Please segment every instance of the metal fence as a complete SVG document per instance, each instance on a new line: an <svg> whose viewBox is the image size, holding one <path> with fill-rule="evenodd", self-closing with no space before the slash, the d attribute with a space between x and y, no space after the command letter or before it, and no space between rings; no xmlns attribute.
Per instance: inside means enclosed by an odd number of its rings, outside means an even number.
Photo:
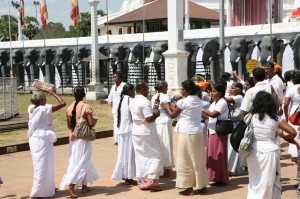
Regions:
<svg viewBox="0 0 300 199"><path fill-rule="evenodd" d="M39 66L26 66L29 67L37 67L37 69L27 70L21 66L20 67L13 76L17 78L17 88L30 88L34 79L38 77L49 83L55 84L57 88L60 88L63 94L68 89L72 89L76 86L82 86L87 87L91 80L91 76L92 74L90 64L87 62L78 62L76 63L69 63L56 66L57 65L49 65L41 67ZM157 80L165 80L165 66L163 62L148 62L144 63L138 62L114 61L108 60L110 61L100 61L100 81L109 92L111 87L114 83L113 76L114 71L118 71L122 74L124 82L128 82L134 84L140 80L145 81L150 86L150 91L154 90L154 85ZM188 80L196 74L204 76L207 80L211 79L211 72L210 65L204 64L201 60L196 62L188 62L188 72L187 70ZM40 71L39 74L31 74L31 72ZM51 73L50 74L47 79L47 73Z"/></svg>
<svg viewBox="0 0 300 199"><path fill-rule="evenodd" d="M0 120L8 119L13 117L18 114L18 109L17 82L17 78L5 77L0 77Z"/></svg>

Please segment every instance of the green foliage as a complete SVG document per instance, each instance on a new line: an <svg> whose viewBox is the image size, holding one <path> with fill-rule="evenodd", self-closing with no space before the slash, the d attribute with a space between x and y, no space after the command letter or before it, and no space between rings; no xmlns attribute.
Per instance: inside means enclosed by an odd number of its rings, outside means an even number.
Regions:
<svg viewBox="0 0 300 199"><path fill-rule="evenodd" d="M29 40L32 40L38 32L39 28L39 24L38 20L35 17L27 16L25 17L25 21L23 33Z"/></svg>
<svg viewBox="0 0 300 199"><path fill-rule="evenodd" d="M67 34L65 29L62 23L58 22L54 23L55 22L49 22L47 25L47 30L39 29L38 33L34 36L34 39L50 39L61 38L65 38Z"/></svg>
<svg viewBox="0 0 300 199"><path fill-rule="evenodd" d="M71 37L77 37L75 36L82 37L86 37L91 35L91 17L90 12L83 12L85 13L81 13L80 20L76 27L70 26L69 29L68 36ZM97 13L98 16L104 16L105 14L106 13L102 10L98 10Z"/></svg>
<svg viewBox="0 0 300 199"><path fill-rule="evenodd" d="M0 18L0 41L8 41L10 40L9 35L9 15L2 15ZM12 16L10 16L11 32L11 39L12 41L16 40L16 38L18 31L18 21L16 17Z"/></svg>

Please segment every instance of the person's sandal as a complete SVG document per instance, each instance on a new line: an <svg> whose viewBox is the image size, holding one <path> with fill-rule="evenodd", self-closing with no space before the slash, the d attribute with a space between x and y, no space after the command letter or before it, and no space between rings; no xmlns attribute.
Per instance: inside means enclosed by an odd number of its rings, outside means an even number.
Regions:
<svg viewBox="0 0 300 199"><path fill-rule="evenodd" d="M188 188L184 190L179 192L179 195L188 196L190 196L194 194L193 192L193 188L191 187L189 188Z"/></svg>
<svg viewBox="0 0 300 199"><path fill-rule="evenodd" d="M85 185L83 185L82 188L81 193L86 193L90 191L92 191L92 189L91 189Z"/></svg>

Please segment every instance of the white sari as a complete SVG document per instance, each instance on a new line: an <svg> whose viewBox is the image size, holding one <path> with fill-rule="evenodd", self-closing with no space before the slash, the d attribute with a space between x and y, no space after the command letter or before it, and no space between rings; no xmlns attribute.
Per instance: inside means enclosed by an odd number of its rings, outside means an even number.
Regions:
<svg viewBox="0 0 300 199"><path fill-rule="evenodd" d="M56 140L56 136L52 127L52 105L47 104L44 106L38 106L36 109L34 105L30 105L28 108L29 116L29 121L28 125L29 129L28 133L29 139L29 144L33 162L34 172L34 178L33 185L30 197L51 197L55 194L54 173L54 157L53 144Z"/></svg>

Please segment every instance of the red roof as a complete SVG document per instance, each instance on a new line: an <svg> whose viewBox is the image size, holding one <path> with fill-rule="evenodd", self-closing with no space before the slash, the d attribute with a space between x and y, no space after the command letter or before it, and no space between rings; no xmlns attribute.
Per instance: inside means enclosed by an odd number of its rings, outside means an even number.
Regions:
<svg viewBox="0 0 300 199"><path fill-rule="evenodd" d="M166 19L168 14L167 13L167 0L157 0L145 5L145 7L142 7L125 14L110 21L109 20L109 24L125 23L127 22L142 21L144 13L145 13L145 20L164 19ZM192 2L189 2L189 8L190 18L193 19L202 19L206 21L219 21L219 13L217 12L197 4ZM185 6L185 0L181 0L183 1L183 12L184 14Z"/></svg>

